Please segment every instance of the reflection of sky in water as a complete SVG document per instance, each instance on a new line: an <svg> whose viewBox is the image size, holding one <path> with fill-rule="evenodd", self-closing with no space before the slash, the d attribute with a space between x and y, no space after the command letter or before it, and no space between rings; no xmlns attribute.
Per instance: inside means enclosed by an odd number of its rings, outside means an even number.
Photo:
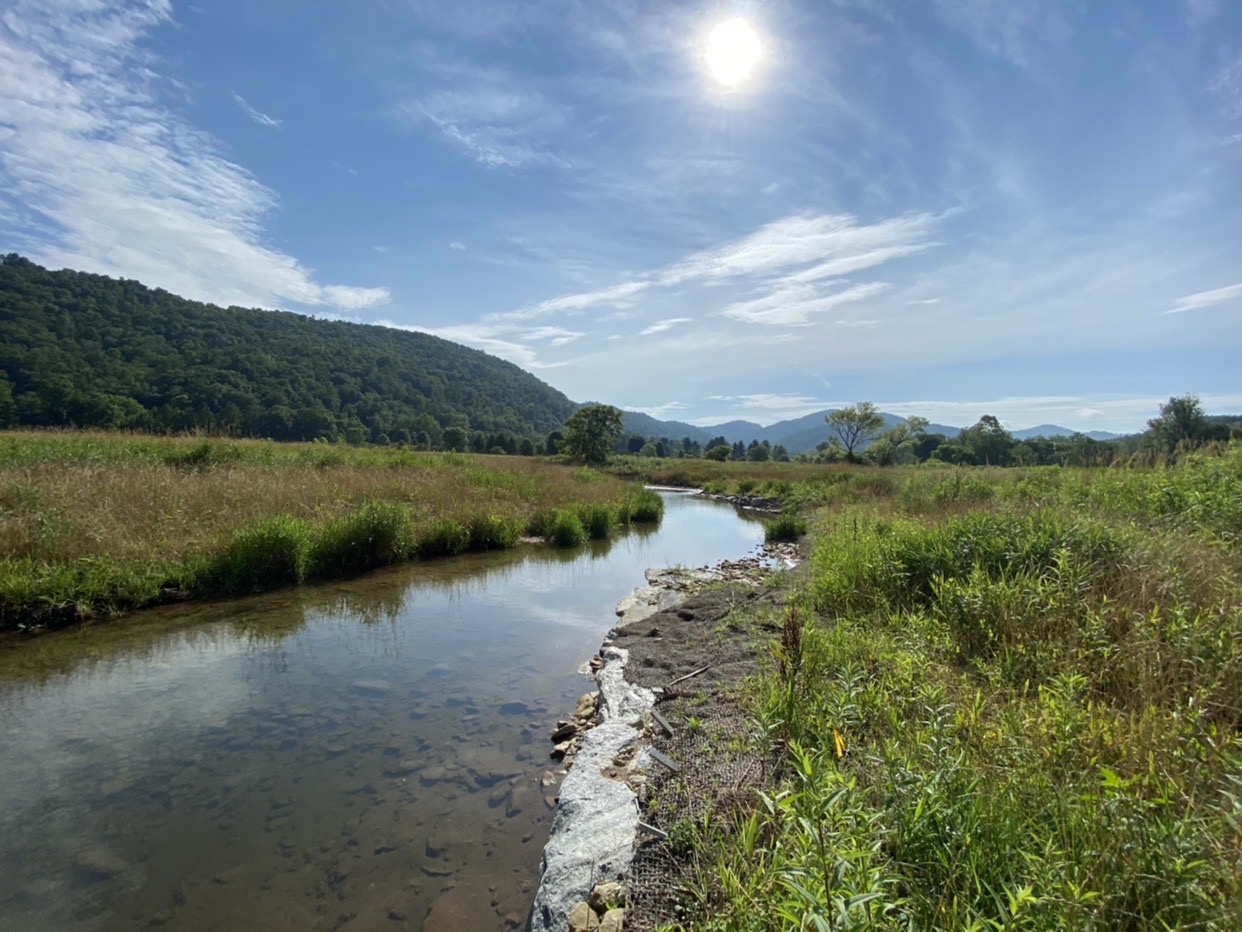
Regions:
<svg viewBox="0 0 1242 932"><path fill-rule="evenodd" d="M614 604L633 587L644 584L644 569L678 564L692 567L747 554L763 539L760 523L740 520L732 508L666 494L666 515L658 532L635 533L573 552L538 549L401 566L353 579L232 602L152 611L114 626L20 643L0 659L0 827L0 871L20 888L36 874L53 872L110 819L142 821L146 797L191 757L230 764L234 734L263 735L263 724L292 710L330 710L342 730L405 735L411 706L455 693L486 710L517 699L555 714L587 685L572 673L615 622ZM288 753L305 755L306 734L301 733ZM108 789L110 783L138 787L128 795ZM0 926L7 927L4 898L0 895ZM277 754L262 766L282 770Z"/></svg>

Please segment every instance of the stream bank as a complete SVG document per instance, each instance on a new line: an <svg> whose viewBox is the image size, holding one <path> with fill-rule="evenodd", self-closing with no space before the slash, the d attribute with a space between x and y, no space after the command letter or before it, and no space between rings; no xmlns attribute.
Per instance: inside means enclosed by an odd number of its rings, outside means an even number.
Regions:
<svg viewBox="0 0 1242 932"><path fill-rule="evenodd" d="M594 721L584 722L582 701L573 723L561 722L553 739L568 737L562 726L576 725L575 733L556 747L566 768L529 925L531 930L593 929L605 914L628 929L652 928L665 910L667 880L658 852L671 851L666 835L674 824L702 805L723 777L734 792L763 775L758 762L736 760L716 747L706 756L704 740L740 747L730 739L745 730L745 717L733 695L739 682L758 670L758 659L777 624L761 620L780 611L783 588L767 584L774 567L797 565L798 549L790 544L765 545L757 555L700 569L648 569L647 582L617 603L620 620L589 665L600 685ZM625 910L602 914L584 905L600 885L620 881ZM685 790L686 801L666 803L670 784Z"/></svg>

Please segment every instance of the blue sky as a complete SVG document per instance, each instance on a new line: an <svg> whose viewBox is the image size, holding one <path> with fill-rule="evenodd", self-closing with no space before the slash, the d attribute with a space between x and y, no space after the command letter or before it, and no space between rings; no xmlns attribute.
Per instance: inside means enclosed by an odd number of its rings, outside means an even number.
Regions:
<svg viewBox="0 0 1242 932"><path fill-rule="evenodd" d="M990 412L1016 428L1050 421L1081 429L1136 430L1169 395L1197 392L1209 411L1242 411L1242 3L1227 1L824 0L678 3L635 0L357 0L345 5L266 0L3 0L0 4L0 245L44 263L136 279L193 298L421 329L512 359L578 401L597 400L701 425L741 417L765 423L859 400L948 423L967 424ZM713 28L742 16L761 43L756 68L732 88L712 77L704 53Z"/></svg>

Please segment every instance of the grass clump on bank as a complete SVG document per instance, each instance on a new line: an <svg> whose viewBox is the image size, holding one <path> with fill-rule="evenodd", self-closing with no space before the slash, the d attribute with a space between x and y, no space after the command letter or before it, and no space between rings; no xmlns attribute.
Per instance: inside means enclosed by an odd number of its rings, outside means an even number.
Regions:
<svg viewBox="0 0 1242 932"><path fill-rule="evenodd" d="M601 539L634 522L659 521L663 505L658 495L610 475L524 458L410 452L405 450L79 432L0 432L0 630L35 624L57 625L194 594L233 595L358 572L400 561L514 547L524 535L549 536L554 515L572 514L581 532L558 540Z"/></svg>
<svg viewBox="0 0 1242 932"><path fill-rule="evenodd" d="M771 521L765 522L765 541L769 543L789 541L793 541L805 535L809 529L806 519L794 514L786 512Z"/></svg>
<svg viewBox="0 0 1242 932"><path fill-rule="evenodd" d="M751 690L755 739L776 767L767 789L739 809L735 800L702 825L693 842L700 869L689 927L707 929L901 928L905 929L1234 928L1242 909L1242 554L1234 522L1242 492L1242 449L1169 469L978 471L946 476L920 470L892 471L887 497L830 506L821 513L807 571L787 615L771 669Z"/></svg>

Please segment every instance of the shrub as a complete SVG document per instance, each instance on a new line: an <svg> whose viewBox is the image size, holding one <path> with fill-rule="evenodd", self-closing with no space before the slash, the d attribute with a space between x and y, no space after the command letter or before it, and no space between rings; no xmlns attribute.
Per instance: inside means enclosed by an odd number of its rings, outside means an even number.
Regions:
<svg viewBox="0 0 1242 932"><path fill-rule="evenodd" d="M309 551L309 529L307 523L287 516L275 516L240 534L219 554L209 560L201 575L206 587L223 594L255 593L301 582L305 578Z"/></svg>
<svg viewBox="0 0 1242 932"><path fill-rule="evenodd" d="M789 541L795 540L807 533L807 523L805 519L790 513L784 513L771 521L765 522L765 538L766 542Z"/></svg>
<svg viewBox="0 0 1242 932"><path fill-rule="evenodd" d="M469 549L479 551L511 548L516 544L520 534L520 529L515 520L502 515L489 514L475 516L470 519L468 527L469 537Z"/></svg>
<svg viewBox="0 0 1242 932"><path fill-rule="evenodd" d="M628 516L628 521L638 523L659 522L663 516L664 506L663 499L655 492L649 489L643 489L629 501Z"/></svg>
<svg viewBox="0 0 1242 932"><path fill-rule="evenodd" d="M471 532L467 526L451 518L443 518L434 522L418 541L415 548L418 557L425 558L456 555L465 552L471 545Z"/></svg>
<svg viewBox="0 0 1242 932"><path fill-rule="evenodd" d="M616 519L613 510L604 504L587 504L580 507L578 513L581 522L588 537L593 540L599 540L606 539L610 536Z"/></svg>
<svg viewBox="0 0 1242 932"><path fill-rule="evenodd" d="M581 545L587 538L586 532L577 514L568 510L559 510L554 515L551 522L548 535L558 547L571 547Z"/></svg>
<svg viewBox="0 0 1242 932"><path fill-rule="evenodd" d="M310 546L307 576L324 578L390 564L407 558L413 549L409 528L409 514L404 505L388 502L369 502L355 513L332 521L316 534Z"/></svg>

